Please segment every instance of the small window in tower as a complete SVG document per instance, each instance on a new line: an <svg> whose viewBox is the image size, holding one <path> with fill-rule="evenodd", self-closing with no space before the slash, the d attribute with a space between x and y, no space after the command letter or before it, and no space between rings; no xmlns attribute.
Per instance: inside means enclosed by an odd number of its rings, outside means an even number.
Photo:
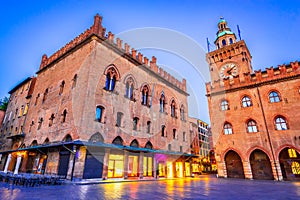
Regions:
<svg viewBox="0 0 300 200"><path fill-rule="evenodd" d="M225 46L226 46L226 40L224 38L222 41L222 45Z"/></svg>
<svg viewBox="0 0 300 200"><path fill-rule="evenodd" d="M229 38L229 43L232 44L233 43L233 39L231 38Z"/></svg>

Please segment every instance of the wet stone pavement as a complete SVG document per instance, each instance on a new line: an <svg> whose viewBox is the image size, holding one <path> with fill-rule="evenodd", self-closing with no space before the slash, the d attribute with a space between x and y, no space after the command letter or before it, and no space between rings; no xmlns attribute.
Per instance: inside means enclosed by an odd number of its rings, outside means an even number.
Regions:
<svg viewBox="0 0 300 200"><path fill-rule="evenodd" d="M34 187L13 186L6 183L0 182L0 200L13 199L32 199L49 199L53 200L58 199L103 199L107 200L114 199L148 199L152 200L169 199L215 199L222 200L228 199L232 200L239 199L251 199L256 200L261 199L276 200L274 199L283 200L300 200L300 182L288 182L266 181L252 180L230 179L215 178L214 176L202 176L199 178L193 178L155 181L131 182L121 182L101 184L79 185L65 185L49 186L45 185Z"/></svg>

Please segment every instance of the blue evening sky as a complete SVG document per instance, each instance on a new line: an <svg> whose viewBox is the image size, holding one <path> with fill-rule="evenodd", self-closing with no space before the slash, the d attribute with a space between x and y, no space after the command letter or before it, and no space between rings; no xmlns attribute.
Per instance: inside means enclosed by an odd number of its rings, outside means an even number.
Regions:
<svg viewBox="0 0 300 200"><path fill-rule="evenodd" d="M93 24L93 15L97 13L103 16L103 24L106 29L116 34L133 29L147 27L159 27L173 30L190 38L206 51L206 36L213 43L217 29L217 23L221 15L225 18L233 32L237 33L236 24L240 26L242 37L246 42L253 58L253 69L263 69L268 67L290 62L299 59L300 7L300 1L294 0L277 1L265 0L225 0L221 1L213 0L209 1L205 0L167 1L159 0L145 1L139 0L123 1L69 0L59 1L49 0L21 1L11 0L1 2L0 13L0 23L1 27L0 36L0 65L1 69L0 80L0 98L8 96L7 92L26 77L34 75L39 66L42 55L45 53L49 56ZM209 121L203 77L193 71L193 66L185 60L169 52L161 51L157 49L146 49L140 51L149 58L154 54L157 58L159 64L163 66L178 77L184 77L188 80L189 91L191 95L189 109L190 115L204 120ZM205 60L204 53L199 52L199 60ZM128 41L129 45L135 41ZM146 39L151 41L151 37ZM208 67L204 65L199 67Z"/></svg>

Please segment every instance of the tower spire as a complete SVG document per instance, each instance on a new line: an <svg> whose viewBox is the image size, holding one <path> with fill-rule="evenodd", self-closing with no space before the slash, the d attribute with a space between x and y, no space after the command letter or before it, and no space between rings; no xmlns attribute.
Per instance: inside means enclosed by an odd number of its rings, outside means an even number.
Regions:
<svg viewBox="0 0 300 200"><path fill-rule="evenodd" d="M227 25L227 21L221 16L219 21L218 24L218 30L216 34L216 38L214 43L215 43L217 49L218 49L227 45L229 45L236 42L236 36Z"/></svg>

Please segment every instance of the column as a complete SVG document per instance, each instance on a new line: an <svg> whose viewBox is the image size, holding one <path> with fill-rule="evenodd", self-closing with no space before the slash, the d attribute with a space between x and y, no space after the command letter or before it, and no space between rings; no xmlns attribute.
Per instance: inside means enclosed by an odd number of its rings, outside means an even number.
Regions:
<svg viewBox="0 0 300 200"><path fill-rule="evenodd" d="M155 158L155 156L153 156L153 171L152 169L153 173L153 177L156 178L158 178L157 169L158 165L157 167L158 164Z"/></svg>
<svg viewBox="0 0 300 200"><path fill-rule="evenodd" d="M9 154L7 159L4 171L4 173L8 173L7 172L11 159L11 154Z"/></svg>
<svg viewBox="0 0 300 200"><path fill-rule="evenodd" d="M227 178L227 171L225 162L217 162L217 166L218 176L219 177Z"/></svg>
<svg viewBox="0 0 300 200"><path fill-rule="evenodd" d="M103 164L103 180L106 180L108 175L108 169L109 159L110 149L105 149L105 152Z"/></svg>
<svg viewBox="0 0 300 200"><path fill-rule="evenodd" d="M21 163L22 157L21 155L18 155L16 165L15 167L14 174L18 174L19 168Z"/></svg>
<svg viewBox="0 0 300 200"><path fill-rule="evenodd" d="M129 164L128 163L128 155L129 153L128 152L124 150L124 179L127 179L128 177Z"/></svg>
<svg viewBox="0 0 300 200"><path fill-rule="evenodd" d="M274 180L282 181L283 179L282 173L279 161L277 160L275 161L270 161L273 174Z"/></svg>
<svg viewBox="0 0 300 200"><path fill-rule="evenodd" d="M144 168L143 170L144 166L143 164L144 162L144 152L140 152L139 159L139 178L142 179L143 179L143 174Z"/></svg>
<svg viewBox="0 0 300 200"><path fill-rule="evenodd" d="M182 176L184 179L186 176L185 162L185 160L183 158L182 164L183 166L182 165L183 170L182 168L183 173Z"/></svg>
<svg viewBox="0 0 300 200"><path fill-rule="evenodd" d="M245 179L251 179L252 181L253 178L252 171L251 167L250 162L246 161L241 162L243 163L243 167L244 171Z"/></svg>

